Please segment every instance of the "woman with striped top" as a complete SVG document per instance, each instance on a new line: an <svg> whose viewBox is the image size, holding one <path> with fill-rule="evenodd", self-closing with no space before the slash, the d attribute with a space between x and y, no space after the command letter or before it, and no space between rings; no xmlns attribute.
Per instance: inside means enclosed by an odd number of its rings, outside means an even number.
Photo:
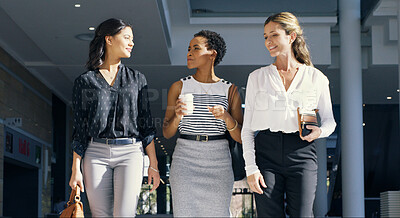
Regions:
<svg viewBox="0 0 400 218"><path fill-rule="evenodd" d="M165 116L163 130L164 137L171 138L179 130L180 136L177 140L172 162L170 175L173 203L173 212L175 217L224 216L230 216L229 208L234 180L228 142L225 137L226 129L234 140L241 142L240 130L243 118L240 97L235 85L216 76L213 68L222 60L226 50L225 42L219 34L207 30L203 30L196 34L189 44L187 56L187 68L196 70L196 74L182 78L171 85L168 95L168 105ZM189 114L185 113L187 108L179 95L192 94L194 110ZM230 98L231 105L227 105Z"/></svg>

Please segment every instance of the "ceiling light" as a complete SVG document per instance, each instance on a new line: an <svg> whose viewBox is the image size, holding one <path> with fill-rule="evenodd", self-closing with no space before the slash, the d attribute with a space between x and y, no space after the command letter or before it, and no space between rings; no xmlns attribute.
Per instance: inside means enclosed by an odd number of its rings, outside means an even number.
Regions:
<svg viewBox="0 0 400 218"><path fill-rule="evenodd" d="M397 89L397 92L400 92L400 89Z"/></svg>
<svg viewBox="0 0 400 218"><path fill-rule="evenodd" d="M75 4L75 6L74 4L75 8L80 8L82 6L79 4Z"/></svg>
<svg viewBox="0 0 400 218"><path fill-rule="evenodd" d="M364 123L361 125L365 126L367 124Z"/></svg>
<svg viewBox="0 0 400 218"><path fill-rule="evenodd" d="M363 104L363 107L365 107L365 104Z"/></svg>
<svg viewBox="0 0 400 218"><path fill-rule="evenodd" d="M87 33L83 34L79 34L74 37L76 38L83 41L91 41L94 37L95 35L92 33Z"/></svg>
<svg viewBox="0 0 400 218"><path fill-rule="evenodd" d="M92 31L96 30L95 29L95 27L89 27L88 29Z"/></svg>
<svg viewBox="0 0 400 218"><path fill-rule="evenodd" d="M391 100L392 98L393 97L389 96L388 95L387 100Z"/></svg>

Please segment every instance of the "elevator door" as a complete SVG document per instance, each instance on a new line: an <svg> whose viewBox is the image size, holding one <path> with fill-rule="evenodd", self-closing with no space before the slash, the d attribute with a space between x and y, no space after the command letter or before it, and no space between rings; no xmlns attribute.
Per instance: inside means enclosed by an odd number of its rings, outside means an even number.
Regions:
<svg viewBox="0 0 400 218"><path fill-rule="evenodd" d="M3 216L8 217L38 217L38 189L39 191L38 182L38 169L34 167L29 166L25 166L15 161L11 161L6 159L4 162L4 173L3 212Z"/></svg>

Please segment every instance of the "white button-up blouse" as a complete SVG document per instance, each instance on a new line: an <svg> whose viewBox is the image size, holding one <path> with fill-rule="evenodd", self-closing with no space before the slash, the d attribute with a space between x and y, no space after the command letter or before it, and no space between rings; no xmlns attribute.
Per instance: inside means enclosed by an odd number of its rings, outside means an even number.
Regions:
<svg viewBox="0 0 400 218"><path fill-rule="evenodd" d="M241 133L247 176L260 171L255 162L255 157L254 140L256 131L268 129L273 132L281 131L287 133L292 133L298 131L297 107L299 107L304 110L308 110L319 109L319 114L321 118L321 133L320 138L329 136L334 130L336 126L332 111L332 107L329 86L329 81L325 75L317 69L311 66L301 65L288 90L286 91L276 66L272 64L253 71L249 76L246 91L244 121Z"/></svg>

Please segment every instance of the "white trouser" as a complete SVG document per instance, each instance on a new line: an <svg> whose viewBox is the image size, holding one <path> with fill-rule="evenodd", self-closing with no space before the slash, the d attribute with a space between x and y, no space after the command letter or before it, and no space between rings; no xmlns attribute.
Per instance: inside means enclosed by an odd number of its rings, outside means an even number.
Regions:
<svg viewBox="0 0 400 218"><path fill-rule="evenodd" d="M93 217L109 217L113 216L118 217L125 216L134 217L136 213L137 203L141 188L143 173L143 149L141 141L133 144L125 145L110 145L94 142L90 142L85 154L83 162L83 169L84 183L91 211Z"/></svg>

